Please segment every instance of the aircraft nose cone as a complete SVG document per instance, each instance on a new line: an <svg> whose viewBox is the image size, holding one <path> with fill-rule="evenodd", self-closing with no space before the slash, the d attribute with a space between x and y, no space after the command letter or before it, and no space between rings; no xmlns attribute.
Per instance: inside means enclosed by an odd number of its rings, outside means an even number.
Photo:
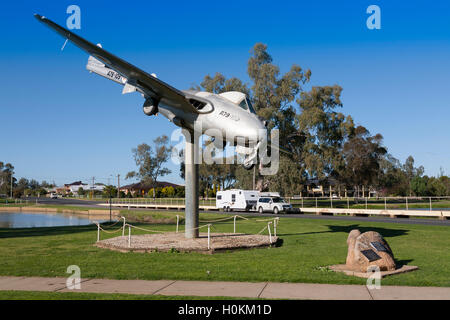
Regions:
<svg viewBox="0 0 450 320"><path fill-rule="evenodd" d="M262 117L261 116L257 116L257 118L261 121L265 128L266 126L267 128L267 124L268 124L267 120L266 120Z"/></svg>
<svg viewBox="0 0 450 320"><path fill-rule="evenodd" d="M266 135L266 125L261 118L257 117L259 118L255 118L255 120L253 124L252 132L250 136L251 136L251 140L257 141L261 140L261 137Z"/></svg>

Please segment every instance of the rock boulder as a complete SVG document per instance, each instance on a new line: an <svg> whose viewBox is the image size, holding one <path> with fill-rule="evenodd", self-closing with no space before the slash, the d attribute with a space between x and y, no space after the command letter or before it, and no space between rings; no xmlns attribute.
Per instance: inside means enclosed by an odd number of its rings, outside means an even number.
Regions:
<svg viewBox="0 0 450 320"><path fill-rule="evenodd" d="M346 262L347 269L356 271L367 272L369 266L378 266L381 271L391 271L395 270L396 266L393 253L390 247L384 238L378 232L370 231L362 233L359 230L355 229L350 232L347 240L348 248L348 252Z"/></svg>

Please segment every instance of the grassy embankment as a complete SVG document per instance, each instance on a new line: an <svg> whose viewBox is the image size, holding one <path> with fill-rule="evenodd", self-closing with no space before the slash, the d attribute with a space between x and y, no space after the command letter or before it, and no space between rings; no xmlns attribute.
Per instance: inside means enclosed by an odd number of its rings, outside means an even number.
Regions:
<svg viewBox="0 0 450 320"><path fill-rule="evenodd" d="M97 230L95 225L84 226L22 229L0 229L0 275L28 276L65 277L67 266L75 264L81 268L82 277L91 278L132 279L171 279L198 280L299 282L349 284L364 284L366 280L328 271L327 266L345 262L347 251L346 239L349 231L356 228L363 232L370 230L378 231L386 238L393 250L398 264L418 265L420 270L413 272L389 277L382 280L382 285L450 286L448 271L450 267L450 233L447 226L431 226L349 221L281 218L278 233L283 242L281 246L262 249L243 250L206 255L198 253L121 253L98 248L93 245L96 239ZM155 224L158 221L164 224L152 225L152 229L174 231L175 215L183 212L152 212L130 211L128 218L135 217L144 219L150 215ZM237 232L256 233L265 226L265 222L257 222L255 217L247 221L238 221ZM223 223L213 223L218 232L232 232L233 226L231 221ZM206 220L219 219L225 215L200 213L200 225L206 224ZM102 233L101 239L114 236ZM134 229L133 234L142 233ZM110 230L116 229L119 225L115 225Z"/></svg>
<svg viewBox="0 0 450 320"><path fill-rule="evenodd" d="M72 292L54 292L32 291L0 291L0 300L217 300L249 300L249 298L221 297L210 297L188 296L176 296L154 295L124 294L94 293ZM263 300L262 298L257 300Z"/></svg>

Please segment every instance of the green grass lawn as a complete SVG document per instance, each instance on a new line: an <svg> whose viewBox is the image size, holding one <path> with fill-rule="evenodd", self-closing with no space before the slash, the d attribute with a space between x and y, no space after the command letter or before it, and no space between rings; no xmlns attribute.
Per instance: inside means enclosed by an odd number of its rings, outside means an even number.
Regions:
<svg viewBox="0 0 450 320"><path fill-rule="evenodd" d="M366 280L332 272L322 267L345 262L347 251L346 239L349 231L356 228L362 231L374 230L380 232L386 239L393 250L398 263L419 266L420 270L383 279L381 284L388 285L433 286L450 286L449 272L450 268L450 229L446 226L433 226L411 225L392 223L285 218L281 217L277 233L283 241L279 247L235 251L206 255L198 253L121 253L98 248L93 246L97 236L96 226L92 225L87 226L21 229L0 229L0 275L25 276L65 277L68 265L78 265L81 269L81 276L85 278L198 280L299 282L349 284L364 284ZM256 222L254 217L249 221L239 221L237 227L237 232L256 233L265 226L265 222ZM232 232L233 226L231 222L213 224L220 232ZM201 226L204 220L219 219L225 215L200 213ZM151 225L151 229L174 231L176 227L172 224ZM166 212L163 214L175 216L177 212ZM102 239L112 236L102 233ZM133 229L133 234L141 233ZM151 216L158 212L150 212Z"/></svg>
<svg viewBox="0 0 450 320"><path fill-rule="evenodd" d="M224 297L210 297L188 296L176 296L154 295L123 294L98 293L68 292L55 292L33 291L0 291L0 300L251 300L248 298ZM263 300L262 298L257 300Z"/></svg>

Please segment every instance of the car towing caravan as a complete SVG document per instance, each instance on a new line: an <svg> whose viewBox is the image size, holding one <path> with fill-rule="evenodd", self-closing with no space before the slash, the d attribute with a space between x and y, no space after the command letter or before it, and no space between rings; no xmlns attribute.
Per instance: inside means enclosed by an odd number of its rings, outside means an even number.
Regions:
<svg viewBox="0 0 450 320"><path fill-rule="evenodd" d="M259 191L250 190L232 189L230 190L218 191L216 195L216 208L221 209L226 212L233 211L245 211L252 210L256 209L256 205L259 197Z"/></svg>

